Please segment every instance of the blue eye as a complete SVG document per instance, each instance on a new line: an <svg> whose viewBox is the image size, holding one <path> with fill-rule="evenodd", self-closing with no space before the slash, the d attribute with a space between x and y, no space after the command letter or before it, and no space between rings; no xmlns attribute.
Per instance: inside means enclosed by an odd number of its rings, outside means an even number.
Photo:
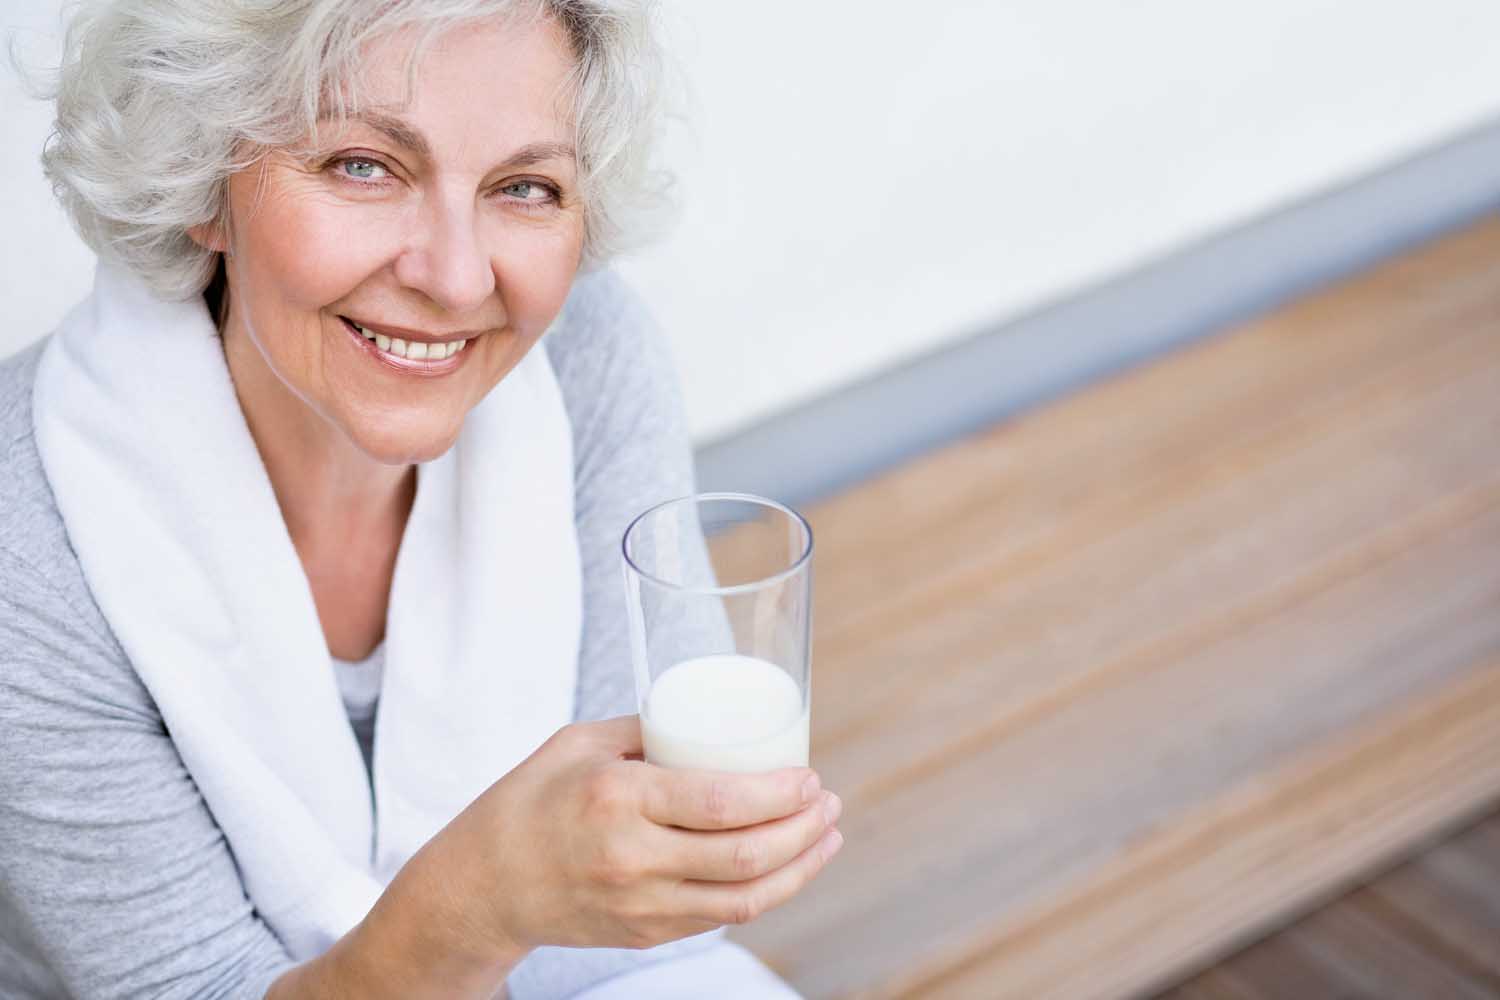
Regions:
<svg viewBox="0 0 1500 1000"><path fill-rule="evenodd" d="M514 182L504 186L500 190L506 194L527 201L541 201L549 199L553 193L543 185L536 182L523 180Z"/></svg>
<svg viewBox="0 0 1500 1000"><path fill-rule="evenodd" d="M350 158L340 161L340 165L346 176L364 181L381 179L388 173L382 165L372 160L360 158Z"/></svg>

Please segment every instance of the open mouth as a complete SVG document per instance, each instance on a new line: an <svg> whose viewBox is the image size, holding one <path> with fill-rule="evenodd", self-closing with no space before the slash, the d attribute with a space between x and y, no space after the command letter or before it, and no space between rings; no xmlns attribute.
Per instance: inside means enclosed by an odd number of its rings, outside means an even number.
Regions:
<svg viewBox="0 0 1500 1000"><path fill-rule="evenodd" d="M382 357L409 363L416 362L426 366L439 365L446 367L443 363L452 359L467 347L471 340L459 340L431 343L394 338L365 328L346 317L340 316L341 320L351 332L362 338Z"/></svg>

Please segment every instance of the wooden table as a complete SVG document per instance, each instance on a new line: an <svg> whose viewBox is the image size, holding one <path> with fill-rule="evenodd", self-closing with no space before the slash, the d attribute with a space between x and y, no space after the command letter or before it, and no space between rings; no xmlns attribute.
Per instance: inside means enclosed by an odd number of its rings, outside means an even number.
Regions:
<svg viewBox="0 0 1500 1000"><path fill-rule="evenodd" d="M1472 827L1423 850L1414 859L1202 973L1162 996L1161 1000L1285 1000L1289 998L1362 998L1366 1000L1409 1000L1413 998L1454 998L1458 1000L1500 1000L1500 814L1499 810Z"/></svg>
<svg viewBox="0 0 1500 1000"><path fill-rule="evenodd" d="M959 443L806 511L816 534L813 765L845 800L843 853L803 895L733 934L811 997L1116 997L1146 993L1264 933L1414 845L1500 802L1500 220L1490 220L1267 316Z"/></svg>

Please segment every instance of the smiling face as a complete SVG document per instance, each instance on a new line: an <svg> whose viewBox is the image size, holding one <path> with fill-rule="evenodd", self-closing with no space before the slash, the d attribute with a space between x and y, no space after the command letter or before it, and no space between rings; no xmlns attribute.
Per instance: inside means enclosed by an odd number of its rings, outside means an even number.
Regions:
<svg viewBox="0 0 1500 1000"><path fill-rule="evenodd" d="M275 150L228 180L229 225L226 264L230 309L224 327L225 349L247 417L285 427L288 408L301 416L292 432L313 437L332 430L384 465L430 460L450 448L466 415L531 349L561 308L581 259L584 223L564 94L574 63L564 35L550 21L471 24L438 37L422 54L410 100L403 103L410 35L398 34L371 47L361 65L364 114L336 128L326 122L314 157Z"/></svg>

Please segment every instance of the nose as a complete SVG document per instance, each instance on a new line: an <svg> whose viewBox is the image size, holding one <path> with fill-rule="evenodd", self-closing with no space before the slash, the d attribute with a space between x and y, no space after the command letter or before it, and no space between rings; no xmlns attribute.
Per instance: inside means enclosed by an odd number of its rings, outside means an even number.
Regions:
<svg viewBox="0 0 1500 1000"><path fill-rule="evenodd" d="M494 292L496 285L492 259L477 230L478 218L471 198L438 196L424 204L420 220L414 226L411 242L395 261L395 276L402 285L419 291L444 310L455 313L471 312Z"/></svg>

